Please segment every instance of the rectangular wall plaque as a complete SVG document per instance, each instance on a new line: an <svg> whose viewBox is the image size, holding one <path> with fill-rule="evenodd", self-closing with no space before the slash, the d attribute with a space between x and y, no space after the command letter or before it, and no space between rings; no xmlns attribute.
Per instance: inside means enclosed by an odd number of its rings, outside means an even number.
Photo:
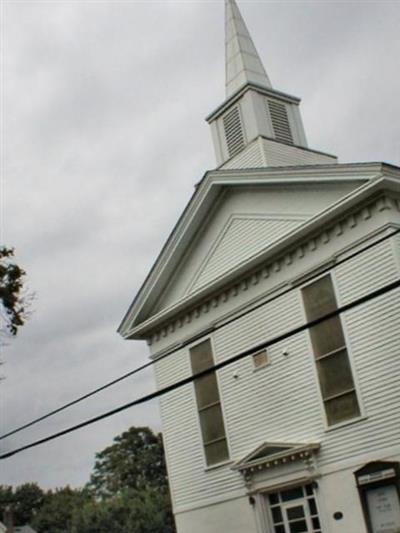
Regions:
<svg viewBox="0 0 400 533"><path fill-rule="evenodd" d="M366 491L368 509L372 528L372 533L395 533L400 526L400 506L398 493L395 485L387 485L379 488L371 489Z"/></svg>
<svg viewBox="0 0 400 533"><path fill-rule="evenodd" d="M396 476L396 472L392 467L391 469L381 470L383 471L376 472L369 474L362 475L358 477L358 483L359 485L363 485L371 483L377 481L390 478Z"/></svg>

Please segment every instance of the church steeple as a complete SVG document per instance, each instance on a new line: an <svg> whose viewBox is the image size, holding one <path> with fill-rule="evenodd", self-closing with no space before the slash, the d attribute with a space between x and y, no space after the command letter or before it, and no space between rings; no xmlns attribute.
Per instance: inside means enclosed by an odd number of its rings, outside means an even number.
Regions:
<svg viewBox="0 0 400 533"><path fill-rule="evenodd" d="M235 0L225 0L226 91L226 100L207 119L211 127L218 166L222 168L243 168L322 163L331 163L336 161L336 157L308 149L299 108L300 99L276 90L272 86L268 76Z"/></svg>
<svg viewBox="0 0 400 533"><path fill-rule="evenodd" d="M241 87L249 83L253 83L268 88L273 88L270 81L241 14L235 0L225 0L225 41L226 63L226 97L228 98Z"/></svg>

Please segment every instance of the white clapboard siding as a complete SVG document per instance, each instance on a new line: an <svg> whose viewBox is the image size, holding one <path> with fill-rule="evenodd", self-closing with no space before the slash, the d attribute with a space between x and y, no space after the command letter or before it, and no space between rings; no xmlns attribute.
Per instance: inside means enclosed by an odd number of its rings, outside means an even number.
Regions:
<svg viewBox="0 0 400 533"><path fill-rule="evenodd" d="M264 441L300 441L311 436L317 437L320 426L319 409L316 384L312 378L312 360L308 352L308 343L303 335L298 335L268 349L271 364L254 372L251 358L242 361L239 365L234 365L239 377L235 380L229 367L220 372L224 406L232 450L235 460L239 459ZM219 359L224 359L251 346L281 334L301 324L303 320L298 292L295 291L257 310L225 328L215 333L215 347ZM283 355L283 348L288 350L289 355Z"/></svg>
<svg viewBox="0 0 400 533"><path fill-rule="evenodd" d="M329 432L324 440L320 461L322 465L329 464L375 450L397 445L400 441L400 393L399 389L400 373L399 355L400 345L399 333L400 329L400 291L396 290L377 299L346 313L344 319L349 342L349 347L359 387L360 396L365 410L366 420L339 430ZM336 277L341 303L347 303L368 293L398 278L399 272L390 242L386 241L338 268Z"/></svg>
<svg viewBox="0 0 400 533"><path fill-rule="evenodd" d="M399 270L399 276L400 274L400 234L397 234L393 239L393 245L395 256L396 254L398 268Z"/></svg>
<svg viewBox="0 0 400 533"><path fill-rule="evenodd" d="M326 164L338 162L336 157L293 146L259 137L239 153L221 166L222 169L260 168L264 167L285 166L319 164Z"/></svg>
<svg viewBox="0 0 400 533"><path fill-rule="evenodd" d="M351 261L345 263L336 269L337 275L337 282L341 303L345 304L353 300L354 298L363 296L367 294L372 290L377 289L386 283L396 280L399 274L392 247L390 240L381 243L371 248Z"/></svg>
<svg viewBox="0 0 400 533"><path fill-rule="evenodd" d="M327 431L307 331L268 348L270 365L254 371L251 356L218 372L221 397L232 460L237 461L264 441L310 442L318 440L321 444L318 462L321 467L330 467L363 454L398 445L400 441L399 381L400 377L399 349L400 313L400 289L346 313L343 319L360 398L364 409L365 419ZM244 480L227 466L207 471L204 464L202 444L193 387L189 385L166 396L161 402L164 432L175 508L198 506L201 502L227 496L234 491L244 490ZM222 361L263 341L292 329L304 321L300 289L296 289L213 333L212 340L216 361ZM399 273L393 246L388 241L335 269L335 279L339 294L339 303L349 302L397 278ZM190 374L188 350L183 349L179 353L157 364L158 386L165 385Z"/></svg>
<svg viewBox="0 0 400 533"><path fill-rule="evenodd" d="M312 151L272 141L266 139L262 139L262 149L264 153L264 158L266 162L266 166L279 166L298 165L321 164L328 164L337 162L335 157Z"/></svg>
<svg viewBox="0 0 400 533"><path fill-rule="evenodd" d="M261 144L258 140L251 142L247 147L234 157L231 158L220 168L225 169L231 169L254 168L258 168L266 166L264 161Z"/></svg>
<svg viewBox="0 0 400 533"><path fill-rule="evenodd" d="M190 292L204 266L210 258L216 247L221 245L221 239L224 234L223 228L228 228L231 220L242 219L286 220L290 222L310 219L312 215L324 209L352 191L358 186L354 183L348 183L332 184L326 183L318 186L314 184L298 186L294 184L284 189L278 186L274 186L257 189L243 187L226 193L219 204L217 209L200 229L179 266L176 270L167 288L160 298L154 311L158 311L173 304ZM263 234L269 243L284 234L279 231L275 235L273 231L267 235ZM246 250L248 245L247 241L245 246L237 240L237 252L242 254L242 249ZM258 242L259 235L248 235L250 242Z"/></svg>
<svg viewBox="0 0 400 533"><path fill-rule="evenodd" d="M239 475L228 468L206 471L205 466L202 443L194 395L193 386L187 386L177 401L178 393L172 393L161 400L161 413L163 420L163 430L169 469L169 477L175 510L194 503L199 504L203 500L218 497L229 492L242 489L242 481ZM172 417L174 419L168 423L164 422Z"/></svg>
<svg viewBox="0 0 400 533"><path fill-rule="evenodd" d="M329 433L321 452L321 464L330 464L339 460L382 448L398 445L400 441L400 413L399 402L400 398L399 385L400 376L399 353L400 309L400 291L396 290L390 297L384 297L374 303L367 304L370 312L366 314L363 308L346 315L346 324L349 335L352 355L361 397L367 419L353 426ZM367 327L370 335L359 335L364 333Z"/></svg>
<svg viewBox="0 0 400 533"><path fill-rule="evenodd" d="M305 219L300 217L296 220L290 220L283 218L271 219L259 217L233 217L228 223L221 233L221 235L202 266L195 282L191 288L193 292L215 279L219 276L284 236L301 223Z"/></svg>
<svg viewBox="0 0 400 533"><path fill-rule="evenodd" d="M189 384L168 394L160 400L164 440L166 450L173 504L175 509L189 504L198 503L203 499L215 497L236 490L242 489L242 482L239 474L228 469L205 471L205 463L193 384ZM189 355L187 350L181 350L169 358L159 361L156 365L157 386L161 388L171 384L191 374Z"/></svg>

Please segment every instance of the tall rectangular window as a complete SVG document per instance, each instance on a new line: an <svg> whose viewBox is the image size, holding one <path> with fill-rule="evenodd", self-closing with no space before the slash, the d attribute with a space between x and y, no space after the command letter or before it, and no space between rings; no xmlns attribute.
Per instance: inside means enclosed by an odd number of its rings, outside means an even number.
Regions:
<svg viewBox="0 0 400 533"><path fill-rule="evenodd" d="M335 316L309 329L315 359L321 392L327 417L328 425L333 425L360 415L360 410L351 369L340 317ZM334 292L331 276L327 275L302 289L307 320L311 321L337 309L337 304Z"/></svg>
<svg viewBox="0 0 400 533"><path fill-rule="evenodd" d="M194 385L201 428L206 460L208 465L212 465L226 460L229 456L226 436L217 381L216 371L194 380ZM192 369L194 375L213 366L214 363L210 339L209 339L189 349Z"/></svg>

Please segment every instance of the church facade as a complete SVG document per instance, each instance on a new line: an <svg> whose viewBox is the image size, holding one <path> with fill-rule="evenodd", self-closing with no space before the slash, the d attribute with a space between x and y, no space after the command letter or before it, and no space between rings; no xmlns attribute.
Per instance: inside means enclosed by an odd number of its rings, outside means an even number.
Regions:
<svg viewBox="0 0 400 533"><path fill-rule="evenodd" d="M335 156L308 148L299 108L300 100L273 88L235 1L226 0L226 101L206 118L210 124L218 166L205 174L118 329L123 338L148 340L159 390L196 375L202 375L162 396L160 402L169 479L178 533L303 533L395 533L400 531L400 357L400 288L394 284L400 280L400 168L382 163L340 164Z"/></svg>

